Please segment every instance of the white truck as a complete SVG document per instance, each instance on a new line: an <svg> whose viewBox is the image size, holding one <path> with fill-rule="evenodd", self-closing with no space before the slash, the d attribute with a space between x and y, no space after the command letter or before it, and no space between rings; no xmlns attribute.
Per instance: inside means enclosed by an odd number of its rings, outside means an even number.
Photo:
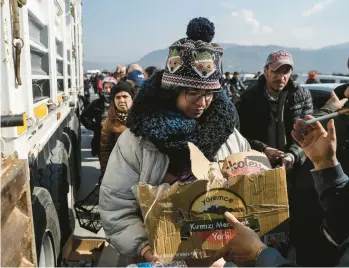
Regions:
<svg viewBox="0 0 349 268"><path fill-rule="evenodd" d="M75 225L73 204L75 195L80 183L80 150L79 94L83 95L83 60L81 0L0 0L1 10L0 48L1 52L0 74L1 88L1 204L1 266L39 266L48 267L61 265L62 248L71 236Z"/></svg>

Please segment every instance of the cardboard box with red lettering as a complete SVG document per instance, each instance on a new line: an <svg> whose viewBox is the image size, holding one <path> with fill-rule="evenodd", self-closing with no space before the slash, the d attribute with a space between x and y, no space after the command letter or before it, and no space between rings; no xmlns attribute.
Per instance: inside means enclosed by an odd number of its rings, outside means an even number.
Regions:
<svg viewBox="0 0 349 268"><path fill-rule="evenodd" d="M275 237L280 235L277 230L289 217L285 168L272 169L265 155L255 151L235 154L228 157L220 166L216 163L211 163L207 160L199 149L192 144L189 144L192 164L192 173L198 180L184 183L177 182L172 185L164 184L157 187L145 184L139 184L133 189L141 208L151 247L162 262L203 260L212 256L226 244L234 236L234 231L224 218L224 212L229 211L251 228L258 232L261 237L275 233Z"/></svg>

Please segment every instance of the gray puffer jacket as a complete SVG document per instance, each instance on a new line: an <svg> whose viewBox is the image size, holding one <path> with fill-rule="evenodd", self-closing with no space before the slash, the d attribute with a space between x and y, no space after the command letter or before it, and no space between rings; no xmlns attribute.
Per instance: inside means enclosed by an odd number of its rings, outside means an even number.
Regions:
<svg viewBox="0 0 349 268"><path fill-rule="evenodd" d="M131 187L141 182L153 185L160 185L166 174L169 162L167 155L160 153L156 147L150 142L143 138L137 137L127 128L119 138L110 156L104 177L100 188L99 209L102 224L109 242L121 255L128 256L140 256L141 249L148 244L147 236L141 214L140 208L131 189ZM250 150L250 146L246 139L236 130L221 147L216 156L217 161L223 160L231 154Z"/></svg>

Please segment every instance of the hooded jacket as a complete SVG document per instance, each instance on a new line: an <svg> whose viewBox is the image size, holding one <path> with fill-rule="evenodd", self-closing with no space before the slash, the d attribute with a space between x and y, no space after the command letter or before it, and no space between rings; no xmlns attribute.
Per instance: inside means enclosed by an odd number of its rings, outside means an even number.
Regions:
<svg viewBox="0 0 349 268"><path fill-rule="evenodd" d="M100 150L100 144L101 132L102 128L103 114L107 112L106 110L105 103L105 99L103 96L91 102L82 112L80 117L81 119L81 123L88 129L93 131L94 135L91 141L91 152L93 156L95 156L99 154Z"/></svg>

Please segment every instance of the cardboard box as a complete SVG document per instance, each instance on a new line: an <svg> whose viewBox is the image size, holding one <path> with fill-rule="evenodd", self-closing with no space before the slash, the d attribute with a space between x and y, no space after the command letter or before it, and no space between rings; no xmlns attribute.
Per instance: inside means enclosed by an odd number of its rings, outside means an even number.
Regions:
<svg viewBox="0 0 349 268"><path fill-rule="evenodd" d="M157 187L145 184L140 184L133 188L141 208L150 244L155 254L159 256L159 261L165 262L204 259L212 256L226 244L234 235L234 231L225 220L223 215L225 211L229 211L262 236L272 234L277 227L289 218L289 214L286 181L286 174L284 168L272 169L265 155L258 152L252 151L245 153L239 153L228 157L223 164L224 174L230 178L224 178L217 163L210 163L204 156L193 144L189 144L192 164L192 172L198 180L184 183L177 182L173 185L163 184ZM243 173L252 173L254 174L235 175Z"/></svg>

